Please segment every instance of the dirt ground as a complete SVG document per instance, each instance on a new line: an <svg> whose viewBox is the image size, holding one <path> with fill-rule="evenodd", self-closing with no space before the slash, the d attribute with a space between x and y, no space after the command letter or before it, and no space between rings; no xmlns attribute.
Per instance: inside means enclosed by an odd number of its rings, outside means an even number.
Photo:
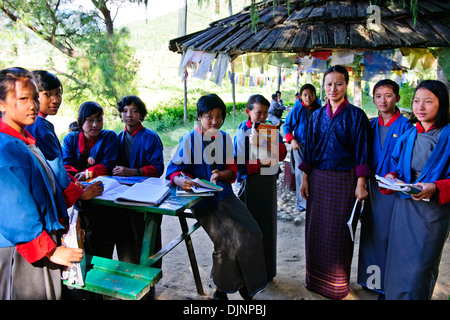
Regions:
<svg viewBox="0 0 450 320"><path fill-rule="evenodd" d="M278 228L277 247L277 276L264 289L254 296L254 300L328 300L328 299L305 288L305 255L304 232L304 216L295 209L295 194L283 188L283 174L280 174L278 184L278 203L279 207L277 224ZM155 288L155 299L160 300L210 300L215 287L210 276L212 261L213 244L203 229L201 227L191 235L205 295L201 296L197 292L185 244L181 243L163 258L162 270L163 276ZM441 259L439 276L437 281L432 300L450 300L450 237L446 242ZM351 289L349 295L343 300L378 300L378 294L365 290L356 282L359 242L359 225L358 227L355 242L351 274ZM163 246L182 233L177 217L164 216L162 224L162 236ZM165 156L166 168L171 156L172 150L165 148ZM243 300L238 293L229 295L229 300ZM195 224L195 220L189 218L189 225ZM280 166L284 173L283 162Z"/></svg>
<svg viewBox="0 0 450 320"><path fill-rule="evenodd" d="M162 267L163 277L156 286L156 300L202 300L211 299L215 287L210 276L212 260L213 245L206 233L201 228L192 234L192 240L200 272L202 283L206 296L201 296L197 293L185 245L181 243L164 257ZM308 290L304 287L305 275L304 225L298 226L291 222L278 220L278 238L277 275L271 283L254 297L255 300L328 300L322 296ZM440 265L440 274L434 291L433 300L448 300L450 296L450 240L447 240ZM359 231L358 229L355 245L351 276L351 292L344 300L378 300L378 295L363 289L356 283ZM177 217L164 217L162 226L163 246L181 233ZM228 296L232 300L242 300L238 292ZM193 219L188 224L194 224Z"/></svg>

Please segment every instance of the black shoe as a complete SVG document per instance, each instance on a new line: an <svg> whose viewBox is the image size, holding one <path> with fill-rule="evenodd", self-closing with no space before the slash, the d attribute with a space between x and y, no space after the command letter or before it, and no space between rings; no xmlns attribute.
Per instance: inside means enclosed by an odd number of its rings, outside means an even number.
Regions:
<svg viewBox="0 0 450 320"><path fill-rule="evenodd" d="M253 299L249 294L245 286L239 289L239 292L241 296L244 300L251 300Z"/></svg>
<svg viewBox="0 0 450 320"><path fill-rule="evenodd" d="M213 294L213 298L211 299L216 300L228 300L227 293L217 290L215 290Z"/></svg>

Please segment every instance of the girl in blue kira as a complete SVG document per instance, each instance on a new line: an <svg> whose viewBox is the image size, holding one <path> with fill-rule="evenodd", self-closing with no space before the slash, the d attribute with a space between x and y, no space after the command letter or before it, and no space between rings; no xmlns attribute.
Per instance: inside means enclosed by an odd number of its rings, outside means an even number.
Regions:
<svg viewBox="0 0 450 320"><path fill-rule="evenodd" d="M396 197L393 207L386 262L385 285L386 299L403 299L422 300L431 299L437 278L442 251L450 229L450 110L448 90L444 83L434 80L425 80L419 84L415 92L412 104L413 114L412 122L418 124L406 132L398 141L392 154L392 161L395 169L385 176L391 178L397 178L408 183L415 183L422 188L421 192L412 196L401 193Z"/></svg>
<svg viewBox="0 0 450 320"><path fill-rule="evenodd" d="M60 266L72 267L72 263L81 261L83 254L82 249L72 249L61 246L57 233L65 230L60 221L67 217L67 210L58 180L40 151L35 145L35 140L24 128L35 123L39 110L39 94L31 72L21 68L11 68L0 71L0 109L1 113L0 132L0 184L9 186L0 193L0 285L0 299L60 299L62 294L62 286Z"/></svg>

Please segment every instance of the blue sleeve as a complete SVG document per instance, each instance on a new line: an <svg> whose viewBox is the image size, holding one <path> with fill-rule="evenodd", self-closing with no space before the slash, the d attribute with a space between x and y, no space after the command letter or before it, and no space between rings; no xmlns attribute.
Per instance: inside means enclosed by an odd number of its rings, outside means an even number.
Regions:
<svg viewBox="0 0 450 320"><path fill-rule="evenodd" d="M155 132L151 131L149 142L146 149L147 165L151 165L155 167L156 168L158 172L158 176L162 175L164 171L163 145L159 137Z"/></svg>
<svg viewBox="0 0 450 320"><path fill-rule="evenodd" d="M65 137L63 141L62 149L63 155L63 164L73 166L73 167L78 169L77 145L78 139L77 140L78 134L78 132L72 132L65 136Z"/></svg>
<svg viewBox="0 0 450 320"><path fill-rule="evenodd" d="M100 163L104 165L107 169L109 174L115 166L116 162L116 159L118 151L118 139L116 133L108 130L106 134L105 135L103 143L104 145L103 151L102 155L103 155L102 159Z"/></svg>

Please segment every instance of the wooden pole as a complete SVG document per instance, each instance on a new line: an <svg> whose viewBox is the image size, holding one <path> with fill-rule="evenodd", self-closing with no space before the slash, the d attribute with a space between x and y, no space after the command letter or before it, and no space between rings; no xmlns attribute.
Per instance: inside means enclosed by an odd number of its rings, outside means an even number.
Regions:
<svg viewBox="0 0 450 320"><path fill-rule="evenodd" d="M280 90L281 86L281 67L278 67L278 77L277 90L280 91L282 90Z"/></svg>
<svg viewBox="0 0 450 320"><path fill-rule="evenodd" d="M232 93L233 111L233 117L237 116L236 115L236 107L235 88L235 78L234 65L234 61L232 61L231 64L231 79ZM232 0L228 0L229 6L229 13L230 17L233 13L232 6Z"/></svg>
<svg viewBox="0 0 450 320"><path fill-rule="evenodd" d="M179 17L179 23L178 32L179 36L183 36L186 35L187 29L187 0L180 0ZM184 99L184 113L183 117L184 125L188 124L187 123L187 85L186 81L187 75L188 74L184 73L183 76Z"/></svg>

